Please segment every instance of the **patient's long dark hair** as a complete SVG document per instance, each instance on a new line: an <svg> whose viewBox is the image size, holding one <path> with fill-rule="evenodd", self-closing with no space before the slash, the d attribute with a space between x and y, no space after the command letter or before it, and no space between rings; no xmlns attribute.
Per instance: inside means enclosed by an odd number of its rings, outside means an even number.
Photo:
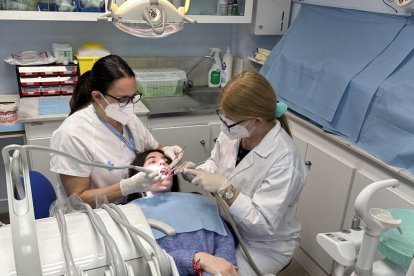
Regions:
<svg viewBox="0 0 414 276"><path fill-rule="evenodd" d="M168 165L172 161L169 157L165 156L163 151L158 149L150 149L152 150L147 150L137 154L136 158L132 161L131 165L138 166L143 166L148 155L153 152L158 152L164 155L168 163ZM180 191L179 187L178 178L176 174L175 176L174 174L172 182L173 181L171 188L171 192L178 192ZM129 202L137 198L140 198L146 195L142 193L133 193L135 194L128 195L127 200ZM128 172L128 176L131 177L137 173L137 171L133 169L129 169Z"/></svg>

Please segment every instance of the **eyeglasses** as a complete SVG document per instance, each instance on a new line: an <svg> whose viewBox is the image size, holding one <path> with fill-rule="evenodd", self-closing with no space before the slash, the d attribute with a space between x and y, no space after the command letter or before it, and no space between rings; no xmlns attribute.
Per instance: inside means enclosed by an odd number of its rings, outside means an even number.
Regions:
<svg viewBox="0 0 414 276"><path fill-rule="evenodd" d="M222 112L221 108L217 108L219 109L216 109L216 112L220 120L228 129L230 131L231 128L244 122L249 120L251 119L247 119L239 121L229 125L223 118L222 116L225 116L222 113Z"/></svg>
<svg viewBox="0 0 414 276"><path fill-rule="evenodd" d="M127 105L131 102L134 104L139 102L140 99L142 95L141 93L137 91L136 94L131 97L125 96L118 98L113 96L109 94L105 94L108 96L118 101L119 106L122 107L126 106Z"/></svg>

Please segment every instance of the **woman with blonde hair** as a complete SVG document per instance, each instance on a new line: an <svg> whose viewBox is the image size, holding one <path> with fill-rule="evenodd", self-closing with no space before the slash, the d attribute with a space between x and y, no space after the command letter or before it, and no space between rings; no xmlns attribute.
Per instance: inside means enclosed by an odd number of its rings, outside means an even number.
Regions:
<svg viewBox="0 0 414 276"><path fill-rule="evenodd" d="M208 160L196 170L186 169L185 174L188 178L192 176L192 183L208 191L220 194L228 206L231 214L247 246L248 251L259 270L264 274L269 273L275 273L283 269L291 260L294 250L299 244L300 224L295 215L295 208L306 179L306 168L297 148L293 142L285 113L287 109L286 105L278 101L275 92L269 82L260 73L250 72L243 72L227 83L222 92L217 113L222 123L222 131ZM245 255L239 245L236 256L240 275L254 275L254 271L249 264Z"/></svg>

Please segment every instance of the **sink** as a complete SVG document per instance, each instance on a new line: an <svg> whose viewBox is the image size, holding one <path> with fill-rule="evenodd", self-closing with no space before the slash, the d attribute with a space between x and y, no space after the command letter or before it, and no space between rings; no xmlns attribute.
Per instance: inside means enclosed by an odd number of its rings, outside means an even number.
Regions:
<svg viewBox="0 0 414 276"><path fill-rule="evenodd" d="M198 87L192 87L187 94L181 96L161 97L144 97L141 99L144 105L150 110L149 117L182 116L187 116L201 114L209 114L214 113L218 105L218 101L221 89L220 88Z"/></svg>
<svg viewBox="0 0 414 276"><path fill-rule="evenodd" d="M219 97L221 90L220 88L199 87L195 87L191 89L190 89L188 93L189 96L198 102L201 103L208 105L217 105L218 103Z"/></svg>

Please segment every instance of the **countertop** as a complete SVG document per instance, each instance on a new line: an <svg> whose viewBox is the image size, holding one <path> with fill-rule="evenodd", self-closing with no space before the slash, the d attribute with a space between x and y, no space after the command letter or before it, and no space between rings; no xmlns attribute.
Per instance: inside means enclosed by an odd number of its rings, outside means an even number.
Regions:
<svg viewBox="0 0 414 276"><path fill-rule="evenodd" d="M26 98L21 98L19 106L19 117L18 121L24 123L28 122L51 121L64 120L68 115L67 111L61 114L57 114L41 115L39 113L39 101L40 97L28 97ZM134 105L134 111L137 116L147 115L150 111L148 109L141 101ZM60 97L68 102L71 96L52 96L55 97Z"/></svg>

